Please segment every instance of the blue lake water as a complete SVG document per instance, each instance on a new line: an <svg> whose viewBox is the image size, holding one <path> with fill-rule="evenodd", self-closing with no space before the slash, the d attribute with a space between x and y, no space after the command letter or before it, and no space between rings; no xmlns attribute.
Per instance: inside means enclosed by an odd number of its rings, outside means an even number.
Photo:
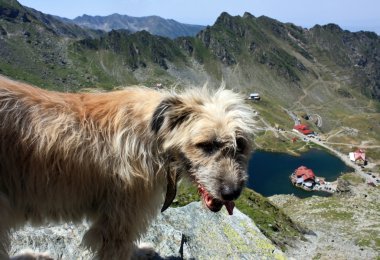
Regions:
<svg viewBox="0 0 380 260"><path fill-rule="evenodd" d="M265 196L271 196L277 194L293 194L302 198L309 197L314 195L325 196L329 196L329 193L319 192L309 192L295 187L290 183L289 175L297 168L302 165L312 169L316 176L325 177L327 181L333 181L344 172L352 171L352 169L344 164L340 159L325 151L314 149L298 156L294 156L282 153L278 153L261 151L255 151L250 158L248 170L249 174L248 187Z"/></svg>

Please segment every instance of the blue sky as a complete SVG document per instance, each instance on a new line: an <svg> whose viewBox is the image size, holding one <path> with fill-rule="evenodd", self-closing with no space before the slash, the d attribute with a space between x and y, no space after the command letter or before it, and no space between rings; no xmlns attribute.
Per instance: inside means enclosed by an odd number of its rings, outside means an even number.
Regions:
<svg viewBox="0 0 380 260"><path fill-rule="evenodd" d="M155 15L176 20L180 22L193 24L212 25L221 12L225 11L233 15L241 15L246 11L256 16L265 15L283 22L291 22L297 25L309 28L317 24L335 23L346 29L353 31L363 30L374 31L380 34L380 0L313 0L290 0L286 1L282 0L105 0L64 0L60 1L48 0L19 0L20 3L46 13L69 18L74 18L83 14L94 15L108 15L114 13L124 14L138 17L151 15Z"/></svg>

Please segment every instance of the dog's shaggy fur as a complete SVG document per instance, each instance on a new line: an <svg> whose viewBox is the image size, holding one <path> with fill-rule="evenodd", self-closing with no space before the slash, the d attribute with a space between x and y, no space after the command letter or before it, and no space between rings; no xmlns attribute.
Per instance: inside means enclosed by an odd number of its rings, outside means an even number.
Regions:
<svg viewBox="0 0 380 260"><path fill-rule="evenodd" d="M225 204L231 210L231 202L239 196L246 179L246 164L249 153L251 134L253 126L252 113L241 97L231 91L221 89L212 94L206 88L189 90L181 94L155 91L147 88L133 88L107 93L68 94L48 91L0 77L0 259L7 257L8 235L10 229L29 221L33 224L42 224L48 221L80 220L85 217L92 221L92 225L84 238L84 243L93 249L99 259L126 259L131 258L135 248L134 242L139 239L161 207L164 211L174 199L177 180L188 175L198 186L207 207L216 212Z"/></svg>

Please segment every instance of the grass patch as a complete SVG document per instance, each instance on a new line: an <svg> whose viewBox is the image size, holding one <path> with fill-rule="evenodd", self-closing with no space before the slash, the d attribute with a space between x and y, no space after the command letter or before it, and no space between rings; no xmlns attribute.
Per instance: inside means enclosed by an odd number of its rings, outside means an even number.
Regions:
<svg viewBox="0 0 380 260"><path fill-rule="evenodd" d="M295 155L295 154L299 154L298 151L304 151L306 147L305 146L305 142L298 140L296 142L292 142L292 139L281 135L280 134L277 138L272 131L267 131L266 132L262 132L258 134L255 138L255 144L261 149L267 151L272 151L276 152L289 153Z"/></svg>
<svg viewBox="0 0 380 260"><path fill-rule="evenodd" d="M270 125L274 126L277 124L280 128L287 129L292 129L292 128L294 124L292 120L288 114L278 105L275 103L277 102L270 99L266 99L264 98L258 102L251 102L252 107L260 113L260 117L263 117Z"/></svg>
<svg viewBox="0 0 380 260"><path fill-rule="evenodd" d="M352 185L354 185L366 182L364 180L364 179L357 174L355 173L346 173L339 177L347 181Z"/></svg>
<svg viewBox="0 0 380 260"><path fill-rule="evenodd" d="M200 199L200 197L198 193L197 187L191 184L186 181L182 181L179 186L176 197L171 206L174 207L181 207L186 205L192 202L201 200Z"/></svg>
<svg viewBox="0 0 380 260"><path fill-rule="evenodd" d="M322 218L329 220L335 220L346 221L351 220L354 214L351 212L347 212L335 210L329 210L320 214Z"/></svg>
<svg viewBox="0 0 380 260"><path fill-rule="evenodd" d="M356 244L361 247L366 247L373 248L377 250L380 250L380 240L379 233L376 231L371 230L367 230L366 235L358 238L355 241Z"/></svg>
<svg viewBox="0 0 380 260"><path fill-rule="evenodd" d="M330 198L325 198L320 202L315 203L313 204L313 208L328 209L335 209L339 207L341 207L341 205L338 198L334 197L328 197Z"/></svg>

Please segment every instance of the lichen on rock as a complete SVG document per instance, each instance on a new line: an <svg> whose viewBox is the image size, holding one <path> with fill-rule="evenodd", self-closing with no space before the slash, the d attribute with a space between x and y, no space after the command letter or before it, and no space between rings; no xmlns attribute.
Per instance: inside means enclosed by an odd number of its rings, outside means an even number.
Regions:
<svg viewBox="0 0 380 260"><path fill-rule="evenodd" d="M214 213L204 208L200 202L193 202L186 206L177 208L171 208L159 215L141 241L153 245L157 255L157 259L175 258L194 259L286 259L285 254L274 246L271 241L262 234L251 219L236 209L231 217L224 208L218 213ZM26 226L14 233L12 239L11 255L15 255L25 248L30 248L38 252L48 252L55 259L91 259L92 253L81 246L81 239L89 224L84 222L79 224L68 223L46 227L36 227Z"/></svg>

